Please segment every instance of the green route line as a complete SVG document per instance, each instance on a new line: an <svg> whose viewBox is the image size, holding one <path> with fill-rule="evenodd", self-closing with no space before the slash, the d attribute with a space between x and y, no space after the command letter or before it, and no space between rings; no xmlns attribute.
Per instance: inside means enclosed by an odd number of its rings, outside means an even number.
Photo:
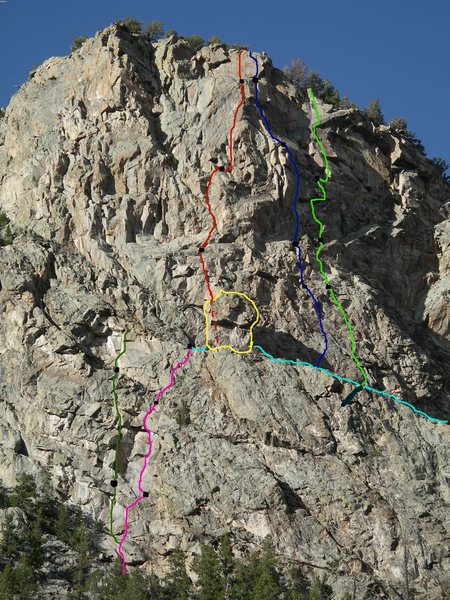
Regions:
<svg viewBox="0 0 450 600"><path fill-rule="evenodd" d="M327 183L330 175L329 163L322 143L319 138L316 131L317 126L321 123L317 102L312 89L308 89L310 98L313 103L317 119L316 123L312 124L313 133L315 140L319 147L325 163L325 178L321 178L316 182L322 193L322 197L318 198L312 198L310 201L311 210L314 221L319 225L319 245L315 254L316 262L318 263L320 272L324 280L331 297L341 313L349 333L351 344L351 354L357 368L362 375L363 379L361 385L367 388L367 375L356 354L356 344L352 327L345 310L340 303L335 294L330 284L327 276L323 269L323 263L320 257L320 254L324 245L322 239L322 235L324 227L322 222L318 218L315 211L314 202L326 201L326 192L324 184Z"/></svg>
<svg viewBox="0 0 450 600"><path fill-rule="evenodd" d="M123 350L116 356L114 363L114 374L112 378L113 386L113 394L116 413L118 421L118 432L116 440L116 446L114 464L114 480L118 481L118 456L122 427L122 419L119 407L116 382L119 376L118 360L126 353L126 337L130 330L126 330L123 334ZM117 486L113 487L113 495L110 506L110 533L117 545L119 542L113 531L113 510L116 502Z"/></svg>
<svg viewBox="0 0 450 600"><path fill-rule="evenodd" d="M265 356L273 362L289 364L296 366L305 366L324 373L340 381L350 383L360 388L361 384L351 379L339 375L324 368L317 366L305 361L297 361L289 359L280 359L274 357L258 345L254 345L253 348L258 350ZM382 391L369 386L365 386L364 389L373 393L392 399L396 402L406 406L413 410L414 412L423 416L433 422L448 424L448 420L439 419L430 416L426 413L416 408L411 404L403 400L391 393ZM209 349L205 346L201 347L193 347L192 350L199 352L204 352Z"/></svg>

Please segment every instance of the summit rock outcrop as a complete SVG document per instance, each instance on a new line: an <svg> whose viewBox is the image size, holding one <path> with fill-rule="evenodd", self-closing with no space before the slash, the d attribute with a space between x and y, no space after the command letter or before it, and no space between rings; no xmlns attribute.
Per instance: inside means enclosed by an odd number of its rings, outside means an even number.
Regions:
<svg viewBox="0 0 450 600"><path fill-rule="evenodd" d="M53 455L52 482L62 498L108 526L117 429L111 381L124 330L129 330L126 353L121 357L117 389L123 425L119 454L119 475L113 525L117 534L123 533L125 508L137 495L136 483L148 445L142 421L157 392L169 382L171 368L186 355L186 345L205 346L204 304L208 296L198 250L212 225L204 195L213 166L229 164L229 131L239 98L238 51L217 44L194 52L176 35L151 46L117 25L104 29L68 57L50 58L37 68L13 98L0 121L0 210L9 217L14 242L0 249L0 479L13 486L20 471L41 477L49 455ZM391 398L363 390L347 408L340 403L355 387L310 367L270 361L259 351L240 355L227 350L195 352L149 420L154 447L144 481L150 496L133 511L125 550L130 567L166 569L166 556L178 545L192 558L204 540L214 541L229 531L235 551L242 554L270 534L279 553L320 572L342 594L357 585L357 598L404 598L405 572L416 598L439 600L450 583L449 494L449 425L430 420ZM335 111L318 100L322 124L316 129L331 165L326 201L316 208L324 225L322 259L331 285L351 321L358 355L372 388L391 393L437 420L449 420L450 324L450 233L448 191L436 168L409 141L388 127L376 127L357 109ZM254 63L245 51L242 58L245 99L233 133L233 172L216 174L208 196L218 224L204 255L213 289L243 292L257 304L261 318L253 330L254 342L275 358L316 363L324 345L315 307L300 283L293 237L295 177L283 147L270 138L254 102ZM291 148L301 176L300 198L317 197L316 177L324 176L323 156L310 131L316 117L308 97L259 53L259 98L273 130ZM359 382L343 315L330 300L315 259L318 228L307 203L300 202L300 243L305 263L305 278L320 303L329 346L322 368ZM240 348L247 347L253 314L248 303L227 299L216 322L224 339ZM117 550L113 539L105 532L98 551L113 558ZM177 419L182 401L187 403L191 422L181 427Z"/></svg>

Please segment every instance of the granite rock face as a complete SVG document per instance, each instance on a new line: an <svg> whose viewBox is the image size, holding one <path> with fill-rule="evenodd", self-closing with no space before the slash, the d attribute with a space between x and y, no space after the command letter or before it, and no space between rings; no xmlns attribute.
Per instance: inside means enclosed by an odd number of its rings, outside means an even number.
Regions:
<svg viewBox="0 0 450 600"><path fill-rule="evenodd" d="M158 390L169 383L171 367L186 357L188 343L205 346L204 301L209 298L198 250L213 224L204 201L208 180L215 165L229 165L229 132L239 100L238 51L210 45L195 53L176 36L149 46L116 25L98 33L71 56L46 60L17 92L0 121L0 210L10 218L15 242L0 249L0 478L10 486L23 470L40 478L48 456L53 455L52 481L62 497L107 526L117 430L111 379L124 330L129 330L126 353L119 360L118 396L123 422L114 528L118 536L123 532L125 506L134 499L148 441L142 421ZM348 407L340 403L356 387L310 367L270 361L258 350L242 355L223 349L193 353L149 420L154 447L143 482L150 496L130 513L130 533L124 548L129 564L165 571L167 554L179 544L189 557L199 552L199 544L230 531L236 552L246 552L271 534L279 553L315 568L342 594L357 582L357 598L405 598L406 571L416 598L439 599L450 584L449 489L449 426L429 420L392 399L365 390ZM438 420L449 419L450 315L450 233L448 192L434 167L408 141L386 127L375 128L357 109L335 111L318 101L322 122L317 131L331 164L326 200L315 209L324 225L322 257L326 274L353 327L357 355L373 388L392 393ZM256 303L261 318L252 330L254 342L276 358L316 363L324 344L313 302L301 285L293 240L295 176L284 149L269 137L254 101L254 63L245 51L242 56L245 97L233 134L233 171L215 174L208 196L218 224L203 255L214 295L221 290L242 292ZM310 130L316 116L309 100L264 56L256 54L260 63L259 98L274 133L290 146L301 176L301 198L317 197L316 176L324 177L324 160ZM347 378L360 381L343 315L330 298L314 257L318 230L308 203L300 203L300 241L305 263L305 279L319 301L329 345L322 367ZM218 343L242 350L248 349L254 308L244 297L222 295L215 303ZM180 426L177 420L182 400L189 406L190 424ZM100 552L115 556L115 542L105 533Z"/></svg>

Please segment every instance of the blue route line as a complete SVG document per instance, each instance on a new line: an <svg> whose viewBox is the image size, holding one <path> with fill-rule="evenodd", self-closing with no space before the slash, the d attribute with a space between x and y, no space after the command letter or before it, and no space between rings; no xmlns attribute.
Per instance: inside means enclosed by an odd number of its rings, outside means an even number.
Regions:
<svg viewBox="0 0 450 600"><path fill-rule="evenodd" d="M299 195L300 185L300 175L291 150L287 144L273 134L269 123L264 113L259 101L258 86L259 64L257 58L253 56L251 50L248 55L255 63L256 69L256 73L253 79L255 90L255 102L262 119L271 138L275 141L283 146L288 155L296 176L296 188L293 203L293 207L296 223L293 244L296 248L301 283L303 288L306 289L314 304L318 315L319 325L324 339L325 347L317 362L318 368L328 349L328 341L326 333L323 326L322 313L319 303L305 281L304 276L304 265L301 256L301 250L300 243L298 239L300 224L300 218L297 207L297 200Z"/></svg>
<svg viewBox="0 0 450 600"><path fill-rule="evenodd" d="M361 388L361 384L355 381L337 374L328 370L304 361L297 361L289 359L280 359L274 357L258 345L254 345L253 347L258 349L261 353L273 362L280 363L291 364L295 366L306 366L326 374L337 380L353 384L358 388ZM423 416L431 421L444 424L448 424L448 420L444 420L432 417L426 413L416 408L411 404L401 399L394 394L382 391L369 386L366 386L362 389L392 399L396 402L406 406L413 410L414 412ZM193 347L192 351L203 352L207 351L207 346L201 347Z"/></svg>

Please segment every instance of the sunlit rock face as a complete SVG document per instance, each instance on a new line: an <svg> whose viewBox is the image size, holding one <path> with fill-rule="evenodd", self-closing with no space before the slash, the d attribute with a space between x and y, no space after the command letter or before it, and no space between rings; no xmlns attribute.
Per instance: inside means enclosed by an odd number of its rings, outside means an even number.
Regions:
<svg viewBox="0 0 450 600"><path fill-rule="evenodd" d="M9 486L23 470L40 478L49 455L53 454L52 481L61 497L108 526L117 430L111 379L125 330L129 330L126 353L121 357L117 389L123 425L118 458L119 474L113 525L118 536L124 532L124 509L137 495L137 481L148 446L142 420L158 391L169 383L171 367L186 357L188 344L212 349L194 352L149 420L154 446L143 482L150 495L130 515L130 530L124 550L130 564L165 571L167 554L179 544L189 557L199 552L199 544L229 532L237 553L255 547L268 534L282 554L316 567L342 596L357 581L357 598L397 598L404 594L405 546L410 583L417 598L440 599L449 579L449 428L389 398L363 389L346 408L340 403L355 387L309 366L270 361L256 346L276 358L315 364L325 347L315 307L301 283L293 240L295 175L285 150L269 136L253 98L255 65L246 51L241 55L245 97L233 133L233 170L215 174L208 195L218 224L203 255L214 297L221 291L245 294L257 307L260 316L254 327L255 309L243 296L223 294L211 303L198 252L213 224L204 199L208 180L216 165L230 165L229 133L240 97L237 50L211 45L194 54L183 40L172 37L149 46L116 25L97 34L69 57L48 59L16 93L0 122L0 208L10 219L15 242L0 249L0 454L0 477ZM315 206L324 227L323 269L353 328L356 352L372 388L392 393L435 419L449 419L449 195L435 167L407 141L387 127L375 128L357 109L335 111L318 101L322 122L317 131L331 166L326 201ZM256 53L260 66L259 99L275 135L290 146L301 177L301 198L318 197L316 178L325 176L323 157L310 129L317 118L309 99L263 56ZM318 231L308 202L299 203L301 249L307 283L320 305L329 346L321 367L358 383L362 377L352 357L351 340L341 311L331 299L315 259ZM105 532L98 552L114 558L117 545ZM190 423L180 426L178 417L182 400L189 406Z"/></svg>

